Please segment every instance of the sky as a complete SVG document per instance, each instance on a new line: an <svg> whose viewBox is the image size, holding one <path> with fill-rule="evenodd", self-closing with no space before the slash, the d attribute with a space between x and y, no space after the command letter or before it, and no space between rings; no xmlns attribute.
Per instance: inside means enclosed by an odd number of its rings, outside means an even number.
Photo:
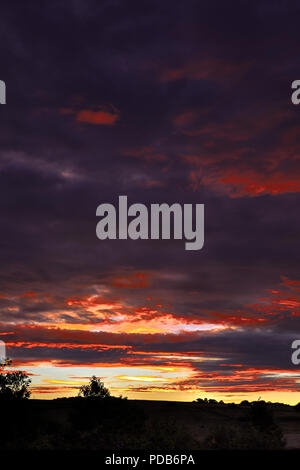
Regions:
<svg viewBox="0 0 300 470"><path fill-rule="evenodd" d="M300 314L300 108L291 103L291 82L300 78L299 39L299 2L267 1L153 1L137 2L78 0L55 2L21 2L1 6L1 76L7 86L7 104L0 107L0 339L5 342L13 369L26 371L32 379L32 397L45 399L77 395L79 386L86 383L93 374L102 378L113 394L136 399L190 401L204 396L228 402L259 399L292 403L300 402L300 368L291 363L291 343L299 338ZM96 207L102 203L117 204L119 195L127 195L129 203L205 204L205 242L202 251L186 251L182 240L99 240L96 236Z"/></svg>

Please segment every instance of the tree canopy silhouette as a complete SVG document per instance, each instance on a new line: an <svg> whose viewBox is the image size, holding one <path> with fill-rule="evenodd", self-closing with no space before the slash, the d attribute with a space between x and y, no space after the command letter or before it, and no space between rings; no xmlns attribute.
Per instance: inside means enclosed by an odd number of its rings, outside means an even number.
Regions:
<svg viewBox="0 0 300 470"><path fill-rule="evenodd" d="M19 371L14 372L0 373L0 399L26 399L30 397L30 392L28 388L32 380L23 372Z"/></svg>
<svg viewBox="0 0 300 470"><path fill-rule="evenodd" d="M105 387L103 382L95 376L92 376L88 385L84 385L80 387L79 396L82 396L86 398L106 398L110 397L110 393L108 389L108 388Z"/></svg>

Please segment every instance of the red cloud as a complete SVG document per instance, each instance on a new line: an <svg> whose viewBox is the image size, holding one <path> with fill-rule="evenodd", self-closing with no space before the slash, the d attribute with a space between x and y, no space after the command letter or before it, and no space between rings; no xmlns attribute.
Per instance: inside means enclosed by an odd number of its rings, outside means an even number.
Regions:
<svg viewBox="0 0 300 470"><path fill-rule="evenodd" d="M299 159L300 151L299 126L285 129L292 117L292 113L283 106L282 109L263 111L254 107L247 115L242 111L233 117L221 122L212 120L210 116L194 110L184 111L173 118L173 122L176 127L177 132L181 132L185 139L185 145L178 156L180 160L190 167L189 177L190 181L190 187L195 190L202 185L209 186L227 193L232 197L257 196L266 194L275 195L287 193L296 193L300 191L300 174ZM269 143L272 134L272 143L262 144L266 136Z"/></svg>
<svg viewBox="0 0 300 470"><path fill-rule="evenodd" d="M233 118L217 123L210 122L196 126L194 123L198 116L203 117L203 114L195 111L185 111L174 118L173 122L178 126L182 126L190 125L189 129L184 129L183 132L190 136L203 136L209 139L209 143L213 146L216 140L224 140L230 142L245 141L250 140L267 130L269 130L279 125L286 119L291 117L291 113L284 110L279 110L272 112L261 111L256 109L246 115L240 113Z"/></svg>
<svg viewBox="0 0 300 470"><path fill-rule="evenodd" d="M174 81L182 79L200 80L204 79L216 81L221 81L225 78L235 76L239 76L246 71L250 64L243 64L227 62L221 59L205 59L201 61L191 61L177 67L169 68L164 68L159 75L159 79L162 81Z"/></svg>
<svg viewBox="0 0 300 470"><path fill-rule="evenodd" d="M120 113L115 107L111 105L110 107L102 108L95 110L85 109L77 111L70 108L63 108L60 110L61 114L75 114L76 121L97 125L103 125L110 126L115 124L120 117Z"/></svg>
<svg viewBox="0 0 300 470"><path fill-rule="evenodd" d="M112 278L111 283L112 286L115 287L127 289L136 289L145 288L149 287L150 278L148 274L142 273L133 273L133 274L122 276L120 276Z"/></svg>
<svg viewBox="0 0 300 470"><path fill-rule="evenodd" d="M57 342L40 342L12 341L10 342L6 342L6 346L10 347L19 348L29 349L38 348L47 348L64 349L66 348L71 350L74 349L86 350L103 351L108 351L113 349L122 350L127 350L133 347L129 345L115 345L97 344L99 343L94 344L63 342L55 343Z"/></svg>
<svg viewBox="0 0 300 470"><path fill-rule="evenodd" d="M193 190L197 190L201 185L209 186L223 191L231 197L258 196L267 194L271 195L275 195L287 193L295 193L300 192L300 174L296 171L269 171L243 167L239 168L239 158L243 152L239 156L238 152L233 152L231 157L234 162L231 168L218 169L214 167L219 163L217 159L224 160L225 154L207 156L203 155L203 160L196 156L188 156L181 158L193 167L189 173L190 186ZM224 164L225 167L226 163L221 161L220 165Z"/></svg>
<svg viewBox="0 0 300 470"><path fill-rule="evenodd" d="M292 174L290 175L279 172L268 174L262 174L254 170L244 171L240 170L227 170L224 175L218 178L216 182L225 185L229 188L230 194L233 197L249 195L247 196L255 196L265 194L269 194L273 195L285 193L294 193L300 191L300 180L299 176Z"/></svg>
<svg viewBox="0 0 300 470"><path fill-rule="evenodd" d="M213 315L217 321L218 321L227 325L238 326L247 326L263 324L265 322L270 321L266 318L251 316L248 314L250 313L242 312L238 312L235 314L227 314L215 312Z"/></svg>
<svg viewBox="0 0 300 470"><path fill-rule="evenodd" d="M111 113L104 111L97 111L83 110L78 113L77 113L76 117L77 121L85 122L93 124L110 125L114 125L119 118L119 114L115 113Z"/></svg>
<svg viewBox="0 0 300 470"><path fill-rule="evenodd" d="M36 293L32 291L27 291L29 292L24 293L22 297L29 298L36 297Z"/></svg>

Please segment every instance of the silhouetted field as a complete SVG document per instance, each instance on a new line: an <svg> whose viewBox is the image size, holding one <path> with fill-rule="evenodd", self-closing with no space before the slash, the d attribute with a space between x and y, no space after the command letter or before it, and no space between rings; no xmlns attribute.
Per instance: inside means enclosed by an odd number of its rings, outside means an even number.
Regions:
<svg viewBox="0 0 300 470"><path fill-rule="evenodd" d="M104 449L125 450L129 449L154 450L249 449L279 449L293 447L300 447L300 411L295 407L278 404L267 404L259 401L248 405L235 405L153 401L137 401L114 398L100 399L70 398L51 400L1 400L0 449L96 449Z"/></svg>

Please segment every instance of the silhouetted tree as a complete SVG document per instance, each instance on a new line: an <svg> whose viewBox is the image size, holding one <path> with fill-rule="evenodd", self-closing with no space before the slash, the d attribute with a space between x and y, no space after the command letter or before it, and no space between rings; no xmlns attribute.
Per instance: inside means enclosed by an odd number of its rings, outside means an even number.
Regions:
<svg viewBox="0 0 300 470"><path fill-rule="evenodd" d="M196 401L197 403L207 405L209 402L207 398L201 399L203 398L197 398Z"/></svg>
<svg viewBox="0 0 300 470"><path fill-rule="evenodd" d="M205 399L199 398L198 398L194 401L196 402L203 405L224 405L224 402L221 400L219 403L218 401L214 399L210 399L204 398Z"/></svg>
<svg viewBox="0 0 300 470"><path fill-rule="evenodd" d="M88 398L106 398L110 397L110 393L108 389L108 388L105 387L103 382L95 376L92 376L88 385L84 385L80 387L79 396L82 396Z"/></svg>
<svg viewBox="0 0 300 470"><path fill-rule="evenodd" d="M19 371L14 372L9 372L5 374L3 373L0 374L0 398L5 399L26 399L30 397L30 392L28 388L31 382L26 373Z"/></svg>

